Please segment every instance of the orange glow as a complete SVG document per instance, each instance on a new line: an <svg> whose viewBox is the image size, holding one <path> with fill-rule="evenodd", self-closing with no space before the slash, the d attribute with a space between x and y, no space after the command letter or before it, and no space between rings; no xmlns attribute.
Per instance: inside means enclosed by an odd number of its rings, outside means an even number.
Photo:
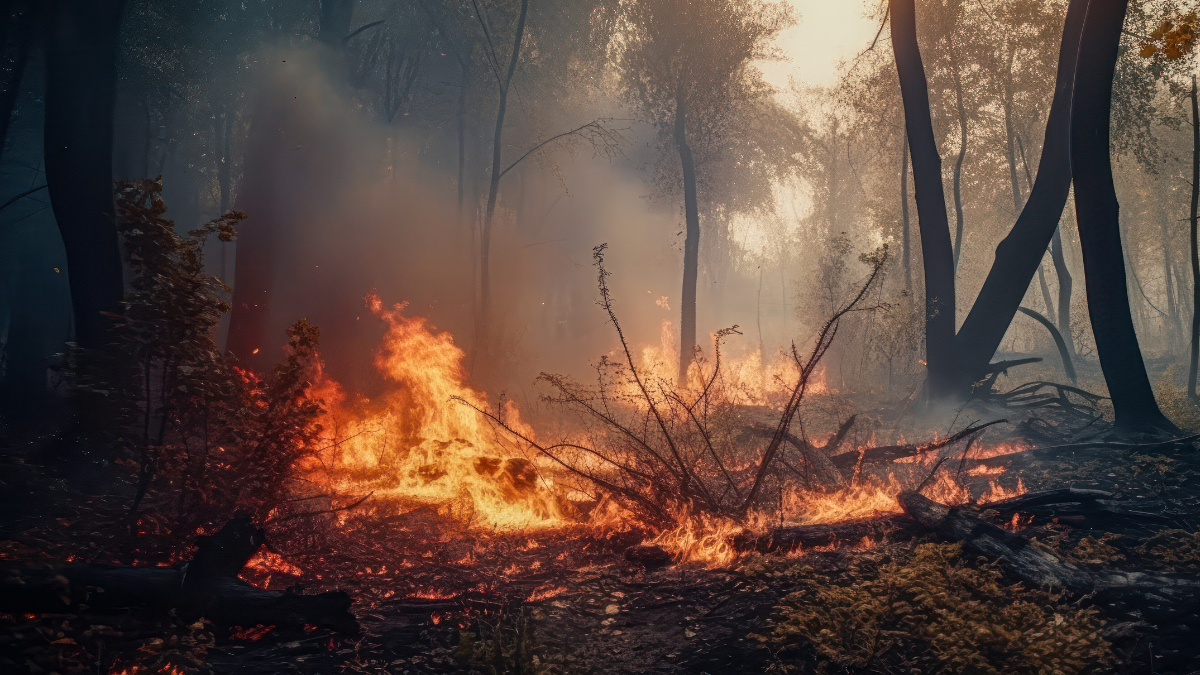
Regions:
<svg viewBox="0 0 1200 675"><path fill-rule="evenodd" d="M1022 495L1028 491L1022 479L1019 477L1016 487L1011 489L1006 488L994 481L989 481L989 488L977 501L978 504L985 504L999 501Z"/></svg>
<svg viewBox="0 0 1200 675"><path fill-rule="evenodd" d="M561 522L563 503L539 461L529 459L493 429L479 412L452 398L457 397L481 409L496 411L483 395L467 385L463 351L456 346L450 333L438 332L423 318L403 315L404 303L387 308L374 292L366 297L368 308L386 325L386 333L376 355L375 366L393 388L378 400L349 402L334 382L322 383L328 412L322 425L334 435L326 456L309 468L329 472L335 489L345 493L374 491L376 498L393 498L435 506L469 524L508 530L551 526ZM506 424L531 437L534 432L521 421L515 406L509 400L499 411Z"/></svg>

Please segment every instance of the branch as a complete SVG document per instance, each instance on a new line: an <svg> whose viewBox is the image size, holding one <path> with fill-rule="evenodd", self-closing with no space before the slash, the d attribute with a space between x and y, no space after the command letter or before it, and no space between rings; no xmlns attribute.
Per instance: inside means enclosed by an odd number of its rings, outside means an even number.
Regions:
<svg viewBox="0 0 1200 675"><path fill-rule="evenodd" d="M363 32L373 27L381 25L386 22L383 20L379 20L365 25L355 30L343 38L343 43L347 43L352 39Z"/></svg>
<svg viewBox="0 0 1200 675"><path fill-rule="evenodd" d="M47 188L47 183L40 186L23 192L13 197L0 206L0 210L4 209L23 198L41 190Z"/></svg>
<svg viewBox="0 0 1200 675"><path fill-rule="evenodd" d="M604 128L603 123L612 120L608 118L599 118L573 129L558 134L536 145L500 172L501 178L529 156L544 147L560 139L570 136L584 136L615 137L621 141L626 140L615 130ZM616 140L608 140L611 145L616 145ZM598 145L594 141L592 145Z"/></svg>

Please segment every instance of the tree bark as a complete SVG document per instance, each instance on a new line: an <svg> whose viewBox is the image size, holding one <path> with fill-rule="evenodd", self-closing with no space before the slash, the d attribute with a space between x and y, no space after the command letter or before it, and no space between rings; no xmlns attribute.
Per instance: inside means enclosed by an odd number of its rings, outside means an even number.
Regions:
<svg viewBox="0 0 1200 675"><path fill-rule="evenodd" d="M890 18L893 46L904 106L906 130L912 157L915 193L924 262L926 339L926 356L930 399L944 400L953 396L956 370L954 349L955 317L954 263L941 174L941 163L932 127L927 84L916 35L914 0L890 0Z"/></svg>
<svg viewBox="0 0 1200 675"><path fill-rule="evenodd" d="M1193 123L1192 177L1190 211L1190 257L1193 286L1193 293L1188 390L1189 397L1194 401L1200 401L1200 395L1197 391L1197 371L1200 360L1200 244L1198 244L1198 207L1200 207L1200 106L1198 100L1196 77L1192 76L1191 102Z"/></svg>
<svg viewBox="0 0 1200 675"><path fill-rule="evenodd" d="M1012 321L1056 229L1068 196L1071 180L1070 130L1074 80L1081 33L1087 8L1087 0L1070 0L1064 24L1054 95L1046 126L1045 140L1036 178L1027 201L1008 236L997 246L995 259L982 288L955 340L959 368L948 390L959 399L967 395L972 384L985 376L990 361Z"/></svg>
<svg viewBox="0 0 1200 675"><path fill-rule="evenodd" d="M678 374L678 383L682 386L686 384L687 371L693 359L696 342L696 305L698 274L698 255L700 232L698 217L696 170L690 146L687 139L687 114L684 82L681 76L676 98L676 106L674 126L674 138L681 163L684 185L685 231L684 264L681 308L680 343Z"/></svg>
<svg viewBox="0 0 1200 675"><path fill-rule="evenodd" d="M490 243L494 213L498 196L502 167L503 128L509 90L519 59L529 0L522 0L514 36L514 42L505 79L500 83L495 127L493 137L493 153L488 198L480 236L480 313L476 336L481 348L485 349L489 348L491 312L490 266Z"/></svg>
<svg viewBox="0 0 1200 675"><path fill-rule="evenodd" d="M1100 361L1113 403L1116 426L1125 431L1149 431L1176 430L1158 409L1146 372L1131 315L1119 223L1119 208L1111 171L1109 138L1112 85L1118 48L1128 0L1091 0L1081 40L1076 74L1070 136L1077 219L1084 263L1088 307Z"/></svg>
<svg viewBox="0 0 1200 675"><path fill-rule="evenodd" d="M83 347L101 347L109 321L100 313L118 311L123 294L122 266L114 224L112 158L117 48L123 0L55 0L47 5L46 38L46 73L44 149L48 192L66 254L75 325L75 341Z"/></svg>

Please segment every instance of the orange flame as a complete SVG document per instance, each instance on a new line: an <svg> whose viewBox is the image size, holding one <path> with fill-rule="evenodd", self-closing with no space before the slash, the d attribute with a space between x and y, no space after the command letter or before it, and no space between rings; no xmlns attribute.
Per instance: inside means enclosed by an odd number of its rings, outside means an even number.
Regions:
<svg viewBox="0 0 1200 675"><path fill-rule="evenodd" d="M511 530L542 527L559 523L563 512L551 478L537 464L506 445L481 414L469 406L488 410L487 399L467 384L463 351L456 346L450 333L437 332L425 318L404 316L404 303L387 308L373 292L366 297L368 308L385 323L387 330L374 362L379 371L395 387L379 400L347 405L336 383L326 383L328 412L324 427L335 431L335 440L321 468L330 471L338 490L375 490L375 497L392 497L443 507L470 523ZM510 401L502 410L505 423L531 437L534 433L521 420Z"/></svg>

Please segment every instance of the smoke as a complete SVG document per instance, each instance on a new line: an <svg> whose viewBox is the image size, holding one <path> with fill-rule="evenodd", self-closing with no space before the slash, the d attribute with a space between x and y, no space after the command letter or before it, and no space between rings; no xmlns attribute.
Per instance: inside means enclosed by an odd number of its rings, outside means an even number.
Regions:
<svg viewBox="0 0 1200 675"><path fill-rule="evenodd" d="M245 174L235 204L248 215L239 237L235 300L257 304L243 292L260 286L265 296L263 362L277 361L287 325L304 316L321 328L323 353L331 375L350 389L370 393L378 383L371 362L384 327L363 306L363 296L374 289L385 304L408 302L408 314L425 316L471 354L471 374L486 387L523 387L541 370L587 376L589 361L618 347L614 333L596 304L596 272L591 259L592 248L606 242L617 311L631 343L656 345L677 326L682 268L682 219L676 204L651 201L641 153L656 152L643 142L630 144L624 157L611 162L584 151L531 157L504 177L492 237L491 258L494 325L486 363L476 357L474 310L478 279L472 231L488 186L482 167L484 133L469 134L467 199L461 219L457 198L457 149L452 129L385 124L371 121L337 74L337 63L317 49L269 50L258 55L259 81L254 87ZM755 325L757 270L752 274L702 274L700 334L731 324ZM507 146L506 158L520 156L521 147ZM634 129L629 136L652 137L648 129ZM747 337L743 346L757 348L757 338ZM560 120L562 128L577 126L576 120ZM788 305L775 297L776 312ZM768 287L779 297L778 281Z"/></svg>

